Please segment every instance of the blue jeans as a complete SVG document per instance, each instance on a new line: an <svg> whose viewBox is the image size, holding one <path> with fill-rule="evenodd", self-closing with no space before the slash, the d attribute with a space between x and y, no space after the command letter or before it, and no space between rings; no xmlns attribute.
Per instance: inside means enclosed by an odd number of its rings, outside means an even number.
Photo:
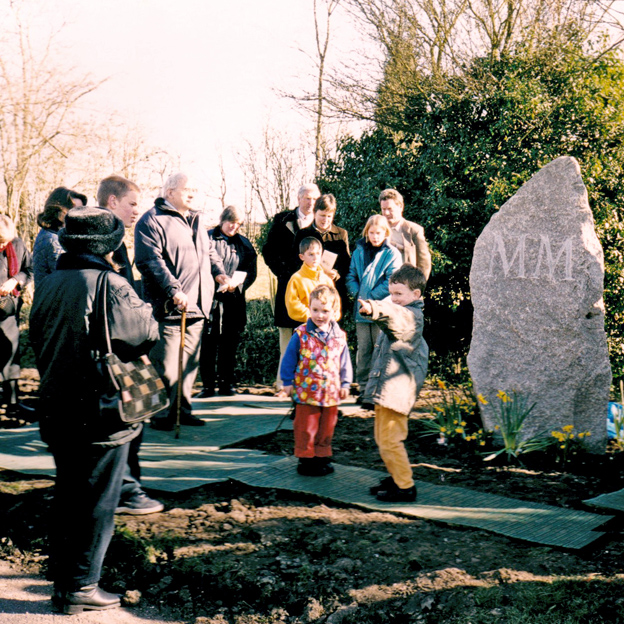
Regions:
<svg viewBox="0 0 624 624"><path fill-rule="evenodd" d="M56 466L56 481L50 532L50 576L57 590L70 592L98 582L101 576L102 564L114 531L114 513L119 501L123 474L127 465L129 444L113 447L105 447L88 444L79 444L64 440L51 442L50 447Z"/></svg>
<svg viewBox="0 0 624 624"><path fill-rule="evenodd" d="M128 461L124 471L121 492L121 501L128 501L139 494L143 492L140 480L141 473L138 454L143 437L143 433L144 429L142 429L140 434L129 443Z"/></svg>

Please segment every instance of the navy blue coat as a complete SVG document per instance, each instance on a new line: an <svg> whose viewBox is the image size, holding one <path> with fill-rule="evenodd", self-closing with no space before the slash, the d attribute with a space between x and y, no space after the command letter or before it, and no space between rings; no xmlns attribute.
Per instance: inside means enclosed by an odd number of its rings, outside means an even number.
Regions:
<svg viewBox="0 0 624 624"><path fill-rule="evenodd" d="M164 199L158 197L154 206L141 217L135 228L135 263L142 276L144 299L153 305L155 318L160 321L180 320L181 313L170 302L177 292L184 292L189 300L187 318L209 318L214 296L214 277L225 274L222 262L208 236L203 214L192 210L185 216L165 203Z"/></svg>

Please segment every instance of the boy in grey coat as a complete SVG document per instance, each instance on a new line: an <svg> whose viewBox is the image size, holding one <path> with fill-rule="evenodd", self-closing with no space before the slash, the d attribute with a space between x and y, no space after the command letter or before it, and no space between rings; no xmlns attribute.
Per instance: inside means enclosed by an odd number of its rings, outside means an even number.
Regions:
<svg viewBox="0 0 624 624"><path fill-rule="evenodd" d="M424 322L422 293L426 284L425 276L420 269L406 263L391 276L389 284L390 300L359 300L360 314L368 316L380 327L381 333L375 346L373 363L365 394L371 397L375 406L375 438L381 456L390 475L370 490L380 500L390 502L410 502L416 500L416 492L410 463L404 444L408 431L408 417L426 377L429 349L422 335Z"/></svg>

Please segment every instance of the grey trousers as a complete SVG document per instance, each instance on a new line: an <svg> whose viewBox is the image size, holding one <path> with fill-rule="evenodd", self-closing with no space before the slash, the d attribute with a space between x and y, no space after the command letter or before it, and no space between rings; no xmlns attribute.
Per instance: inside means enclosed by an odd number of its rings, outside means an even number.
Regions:
<svg viewBox="0 0 624 624"><path fill-rule="evenodd" d="M169 415L175 414L177 397L179 357L181 334L180 323L162 322L159 325L160 339L150 353L150 358L157 371L161 376L169 393L170 402ZM186 324L183 359L182 392L182 411L191 414L191 400L194 383L198 372L202 332L204 323L204 319L189 319Z"/></svg>
<svg viewBox="0 0 624 624"><path fill-rule="evenodd" d="M365 391L371 368L375 343L381 330L375 323L364 323L356 322L357 347L356 364L356 378L360 391L360 396L362 396L364 401L370 402L370 397L365 396Z"/></svg>

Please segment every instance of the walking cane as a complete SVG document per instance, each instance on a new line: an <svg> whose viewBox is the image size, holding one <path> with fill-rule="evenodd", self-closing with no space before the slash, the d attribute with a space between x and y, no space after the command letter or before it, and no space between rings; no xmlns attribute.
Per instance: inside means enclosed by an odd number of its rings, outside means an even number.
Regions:
<svg viewBox="0 0 624 624"><path fill-rule="evenodd" d="M295 402L291 399L292 403L291 404L291 409L288 410L283 416L279 422L274 432L275 433L280 430L281 427L286 418L291 418L289 419L294 420L294 418L295 406L296 406Z"/></svg>
<svg viewBox="0 0 624 624"><path fill-rule="evenodd" d="M177 389L176 412L175 439L180 438L180 423L182 400L183 368L183 361L185 341L186 315L186 309L181 310L181 331L178 366L178 382Z"/></svg>

